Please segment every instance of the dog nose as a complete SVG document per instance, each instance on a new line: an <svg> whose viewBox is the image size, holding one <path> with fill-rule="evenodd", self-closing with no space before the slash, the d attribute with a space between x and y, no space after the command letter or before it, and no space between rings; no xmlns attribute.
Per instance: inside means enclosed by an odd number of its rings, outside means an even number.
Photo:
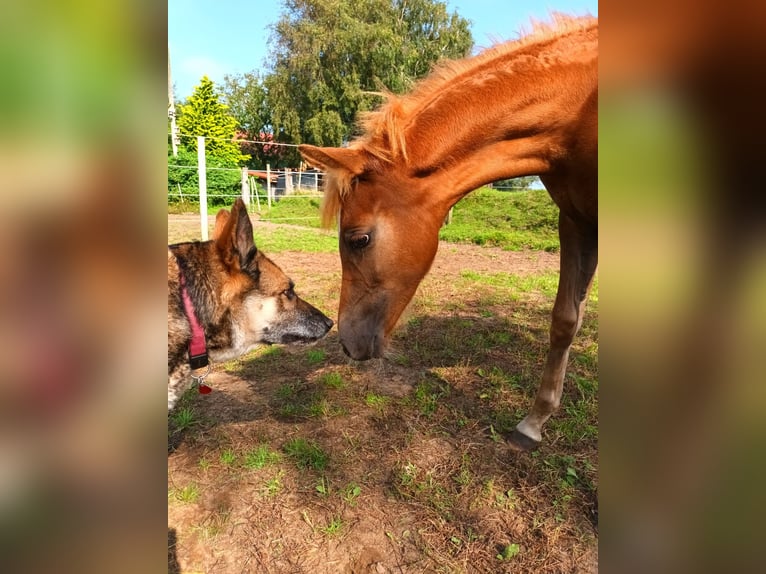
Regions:
<svg viewBox="0 0 766 574"><path fill-rule="evenodd" d="M325 316L324 321L327 327L328 331L333 327L334 323L332 319L328 317Z"/></svg>

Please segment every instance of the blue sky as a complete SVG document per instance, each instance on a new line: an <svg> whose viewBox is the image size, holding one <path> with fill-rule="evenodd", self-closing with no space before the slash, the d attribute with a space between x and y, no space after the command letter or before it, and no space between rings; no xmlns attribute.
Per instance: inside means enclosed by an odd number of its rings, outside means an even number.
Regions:
<svg viewBox="0 0 766 574"><path fill-rule="evenodd" d="M191 94L194 87L204 74L220 85L225 74L239 74L263 69L268 52L269 27L277 21L282 10L282 2L274 0L168 0L168 39L176 100L183 100ZM448 9L471 21L471 31L477 48L488 46L495 41L516 38L522 27L528 28L531 18L545 20L551 10L580 15L588 13L598 16L598 1L592 0L447 0Z"/></svg>

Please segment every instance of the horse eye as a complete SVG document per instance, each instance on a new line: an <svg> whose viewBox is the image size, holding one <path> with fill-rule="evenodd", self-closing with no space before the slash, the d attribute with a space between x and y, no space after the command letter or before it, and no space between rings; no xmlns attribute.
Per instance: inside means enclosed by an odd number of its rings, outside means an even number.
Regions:
<svg viewBox="0 0 766 574"><path fill-rule="evenodd" d="M348 242L351 248L359 250L362 249L368 245L370 241L370 234L355 234L350 237Z"/></svg>

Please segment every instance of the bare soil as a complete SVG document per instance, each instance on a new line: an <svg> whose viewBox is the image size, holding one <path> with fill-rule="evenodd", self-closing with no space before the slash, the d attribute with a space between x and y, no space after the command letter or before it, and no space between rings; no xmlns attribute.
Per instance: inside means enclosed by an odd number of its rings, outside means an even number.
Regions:
<svg viewBox="0 0 766 574"><path fill-rule="evenodd" d="M543 445L535 453L517 454L503 440L531 403L544 361L551 299L533 293L518 297L501 289L467 283L462 274L468 270L480 273L538 274L558 270L558 255L544 252L512 252L470 245L442 244L432 267L401 324L389 358L365 363L350 362L339 349L336 329L314 347L269 348L238 361L216 366L206 382L214 389L210 395L190 394L181 406L195 415L189 428L178 428L177 419L169 417L168 494L169 571L186 573L348 573L369 574L444 572L597 572L597 467L596 436L574 426L574 439L560 429L574 417L558 412L547 426ZM283 252L271 256L295 281L300 294L332 316L336 315L341 273L339 255ZM573 351L572 376L593 380L598 326L592 312ZM325 467L299 466L284 447L296 437L312 442L328 456ZM199 218L169 215L169 242L194 234ZM260 469L248 464L247 454L260 445L281 457ZM598 400L569 381L562 407ZM270 224L255 223L256 235L267 232ZM597 426L595 411L582 425Z"/></svg>

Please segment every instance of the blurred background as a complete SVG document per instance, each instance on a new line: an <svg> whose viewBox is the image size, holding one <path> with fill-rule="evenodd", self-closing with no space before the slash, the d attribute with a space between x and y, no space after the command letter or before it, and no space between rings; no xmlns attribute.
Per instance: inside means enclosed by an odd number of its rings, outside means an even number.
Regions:
<svg viewBox="0 0 766 574"><path fill-rule="evenodd" d="M0 22L0 332L0 571L11 572L147 572L164 568L166 535L164 374L166 330L161 246L167 233L164 200L166 128L166 7L153 2L39 2L4 2Z"/></svg>
<svg viewBox="0 0 766 574"><path fill-rule="evenodd" d="M146 572L164 569L166 538L166 420L162 384L165 354L164 288L159 245L166 236L167 22L164 4L119 1L106 3L83 1L6 3L0 23L0 217L0 569L5 572ZM764 165L766 37L762 4L737 0L720 5L687 1L601 2L600 210L601 214L600 322L601 326L600 563L604 572L760 572L761 517L766 509L766 496L760 488L766 465L763 356L766 346L766 197L761 172Z"/></svg>

